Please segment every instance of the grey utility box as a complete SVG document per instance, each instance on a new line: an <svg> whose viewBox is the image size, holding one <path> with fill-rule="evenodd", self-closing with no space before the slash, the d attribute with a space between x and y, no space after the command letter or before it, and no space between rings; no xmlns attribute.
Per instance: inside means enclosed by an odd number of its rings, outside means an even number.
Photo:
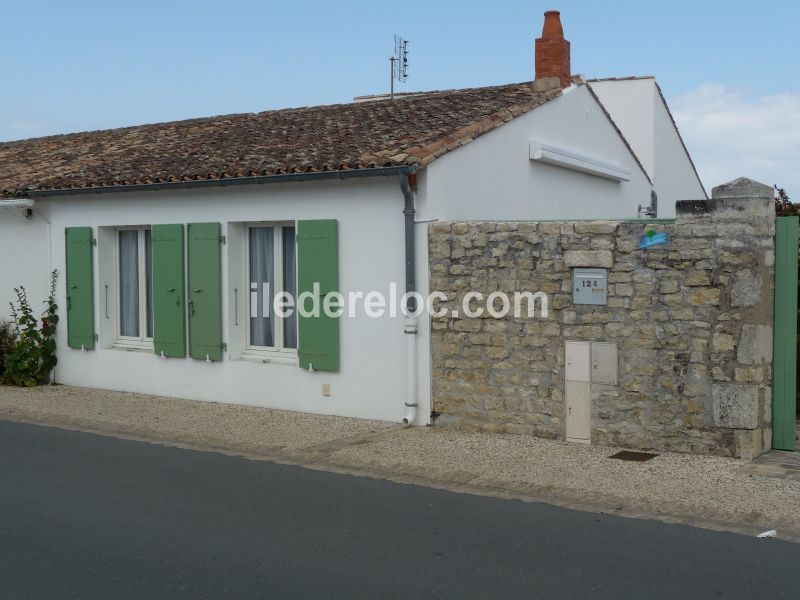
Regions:
<svg viewBox="0 0 800 600"><path fill-rule="evenodd" d="M618 351L616 343L600 342L591 342L591 383L618 385Z"/></svg>
<svg viewBox="0 0 800 600"><path fill-rule="evenodd" d="M573 273L573 304L607 305L607 269L601 268L574 268Z"/></svg>

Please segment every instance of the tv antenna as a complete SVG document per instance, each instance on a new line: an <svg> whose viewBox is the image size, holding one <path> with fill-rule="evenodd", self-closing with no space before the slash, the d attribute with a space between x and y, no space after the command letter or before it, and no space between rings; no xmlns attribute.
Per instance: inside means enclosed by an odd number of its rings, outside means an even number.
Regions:
<svg viewBox="0 0 800 600"><path fill-rule="evenodd" d="M408 75L408 41L397 35L394 35L394 54L390 58L390 91L391 99L394 99L394 83L396 79L399 82L405 82Z"/></svg>

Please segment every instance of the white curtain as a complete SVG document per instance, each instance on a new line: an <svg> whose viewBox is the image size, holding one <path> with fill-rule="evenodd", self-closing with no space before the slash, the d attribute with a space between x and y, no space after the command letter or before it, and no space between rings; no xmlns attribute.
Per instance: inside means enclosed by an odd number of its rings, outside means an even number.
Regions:
<svg viewBox="0 0 800 600"><path fill-rule="evenodd" d="M152 243L151 230L147 229L144 233L145 242L146 298L146 313L147 317L146 332L146 337L153 338L153 294L152 247Z"/></svg>
<svg viewBox="0 0 800 600"><path fill-rule="evenodd" d="M251 306L250 317L250 344L256 346L275 347L273 313L271 305L274 292L274 230L270 227L251 227L250 232L249 252L250 260L250 299L256 299L256 306ZM269 296L264 300L265 284L269 284L268 291Z"/></svg>
<svg viewBox="0 0 800 600"><path fill-rule="evenodd" d="M297 312L296 308L297 300L296 261L295 227L285 227L282 229L283 235L283 270L284 290L290 294L294 300L295 309L290 316L284 319L284 348L297 348Z"/></svg>
<svg viewBox="0 0 800 600"><path fill-rule="evenodd" d="M139 232L134 230L119 230L119 252L120 334L124 336L139 337L139 285L138 262L138 240Z"/></svg>

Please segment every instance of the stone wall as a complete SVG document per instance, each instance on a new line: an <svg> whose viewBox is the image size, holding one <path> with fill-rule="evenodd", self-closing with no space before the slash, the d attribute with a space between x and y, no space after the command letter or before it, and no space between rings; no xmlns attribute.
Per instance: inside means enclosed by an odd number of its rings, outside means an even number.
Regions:
<svg viewBox="0 0 800 600"><path fill-rule="evenodd" d="M440 413L436 423L484 431L501 431L563 439L565 435L565 340L608 341L618 344L619 376L618 385L591 385L591 442L618 446L749 457L770 448L772 335L774 271L774 210L771 188L743 178L714 189L712 200L678 202L675 222L552 222L434 223L429 230L431 288L448 294L445 316L431 318L433 411ZM463 318L462 299L466 292L477 291L487 295L497 290L512 294L516 291L545 292L549 299L549 316L491 318ZM608 267L608 306L574 305L572 299L572 267ZM669 234L668 244L639 249L646 227Z"/></svg>

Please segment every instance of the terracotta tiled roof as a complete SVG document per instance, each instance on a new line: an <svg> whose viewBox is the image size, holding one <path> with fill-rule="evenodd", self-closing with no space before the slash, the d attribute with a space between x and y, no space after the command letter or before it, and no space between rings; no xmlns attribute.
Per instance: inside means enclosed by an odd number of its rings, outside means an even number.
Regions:
<svg viewBox="0 0 800 600"><path fill-rule="evenodd" d="M21 196L30 191L172 182L411 165L421 166L561 94L561 90L535 91L532 82L511 85L427 93L401 99L229 115L0 143L0 196Z"/></svg>

